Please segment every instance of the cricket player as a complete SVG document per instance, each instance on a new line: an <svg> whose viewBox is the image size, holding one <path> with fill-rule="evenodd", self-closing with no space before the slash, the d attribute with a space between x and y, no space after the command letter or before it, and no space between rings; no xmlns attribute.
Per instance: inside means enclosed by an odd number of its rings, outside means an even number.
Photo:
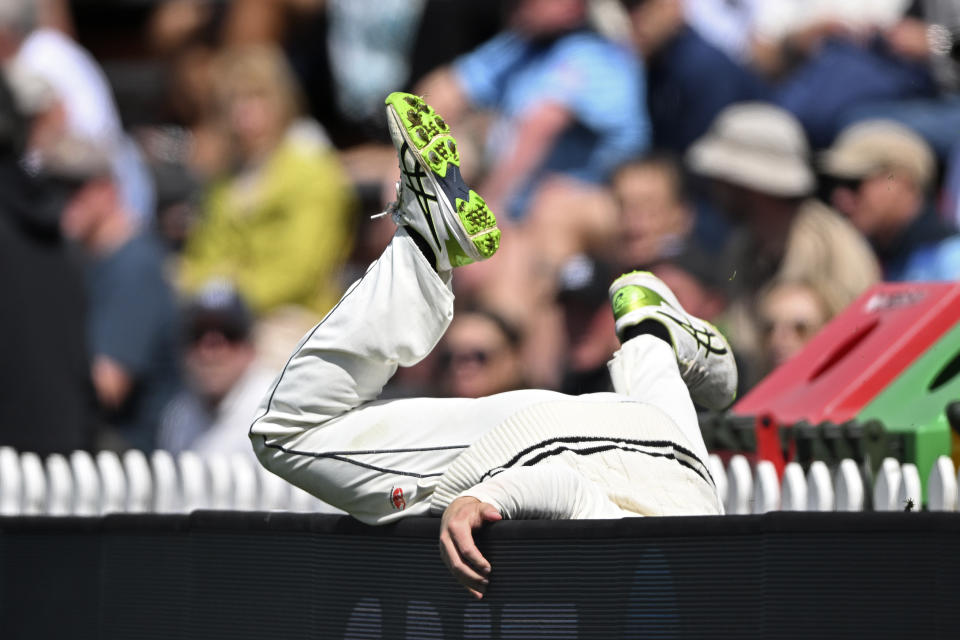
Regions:
<svg viewBox="0 0 960 640"><path fill-rule="evenodd" d="M260 406L249 433L254 449L264 467L368 524L383 524L409 515L442 515L440 549L443 560L460 583L479 599L488 584L491 568L474 543L472 531L487 521L522 518L578 519L722 513L722 505L705 462L707 454L691 398L706 407L722 409L734 399L737 374L729 344L713 326L686 313L666 285L649 273L635 272L621 276L609 287L621 348L608 364L616 392L573 396L545 390L519 390L478 399L446 398L376 399L398 366L412 366L431 353L453 316L452 269L493 256L501 241L495 218L480 196L461 180L456 143L443 119L418 96L393 92L386 101L390 133L399 155L402 177L389 210L400 227L387 248L320 323L303 338Z"/></svg>

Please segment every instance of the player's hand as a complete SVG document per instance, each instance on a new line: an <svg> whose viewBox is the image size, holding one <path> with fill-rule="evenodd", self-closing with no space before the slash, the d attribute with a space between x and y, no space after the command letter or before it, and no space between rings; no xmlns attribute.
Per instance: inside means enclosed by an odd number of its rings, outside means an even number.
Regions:
<svg viewBox="0 0 960 640"><path fill-rule="evenodd" d="M482 598L489 580L491 566L476 547L473 537L473 530L479 527L485 522L502 520L502 516L493 505L481 502L475 498L465 496L456 499L446 508L442 518L440 540L440 553L445 564L459 583L478 599Z"/></svg>

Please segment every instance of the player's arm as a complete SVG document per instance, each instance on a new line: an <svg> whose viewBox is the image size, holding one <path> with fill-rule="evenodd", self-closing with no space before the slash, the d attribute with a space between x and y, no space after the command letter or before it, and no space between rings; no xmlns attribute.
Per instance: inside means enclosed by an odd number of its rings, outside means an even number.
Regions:
<svg viewBox="0 0 960 640"><path fill-rule="evenodd" d="M454 500L444 512L441 525L440 544L441 558L457 581L478 599L482 598L488 583L491 566L478 549L473 538L473 530L480 527L484 522L501 520L501 516L496 507L469 496L463 496Z"/></svg>
<svg viewBox="0 0 960 640"><path fill-rule="evenodd" d="M478 549L473 538L473 531L485 523L502 519L585 519L620 518L623 514L596 485L565 465L545 463L528 467L508 469L468 490L450 504L444 513L441 526L440 547L442 559L456 579L475 597L482 598L490 578L491 566Z"/></svg>

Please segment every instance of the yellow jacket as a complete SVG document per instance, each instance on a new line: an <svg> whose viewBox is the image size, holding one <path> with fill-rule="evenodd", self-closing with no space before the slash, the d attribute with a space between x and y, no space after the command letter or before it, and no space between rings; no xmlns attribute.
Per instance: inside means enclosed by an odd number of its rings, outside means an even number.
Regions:
<svg viewBox="0 0 960 640"><path fill-rule="evenodd" d="M209 191L203 216L188 238L181 267L181 284L189 291L196 290L212 277L230 278L259 315L286 305L299 305L322 316L335 304L342 292L340 270L352 248L354 196L351 185L334 152L311 142L287 138L256 173L231 177L214 183Z"/></svg>

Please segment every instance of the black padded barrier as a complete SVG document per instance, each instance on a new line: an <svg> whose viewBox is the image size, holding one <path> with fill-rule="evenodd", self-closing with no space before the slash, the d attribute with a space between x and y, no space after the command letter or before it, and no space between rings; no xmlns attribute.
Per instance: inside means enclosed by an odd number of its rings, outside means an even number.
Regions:
<svg viewBox="0 0 960 640"><path fill-rule="evenodd" d="M486 599L476 602L451 579L437 553L438 519L411 518L386 527L367 527L345 516L207 511L184 515L112 515L101 518L0 517L0 638L76 638L137 639L475 638L960 638L960 514L910 513L773 513L761 516L644 518L604 521L503 521L489 526L477 536L494 569Z"/></svg>

